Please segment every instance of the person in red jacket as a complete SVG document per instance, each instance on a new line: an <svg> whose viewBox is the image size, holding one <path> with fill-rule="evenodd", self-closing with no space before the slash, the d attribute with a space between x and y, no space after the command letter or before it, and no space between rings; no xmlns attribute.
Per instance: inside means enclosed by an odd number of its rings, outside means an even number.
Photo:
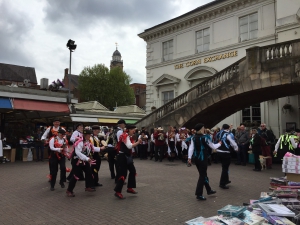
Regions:
<svg viewBox="0 0 300 225"><path fill-rule="evenodd" d="M157 132L153 135L155 142L155 161L158 161L158 158L161 163L164 156L164 150L165 148L167 135L164 132L162 127L158 127L157 130Z"/></svg>

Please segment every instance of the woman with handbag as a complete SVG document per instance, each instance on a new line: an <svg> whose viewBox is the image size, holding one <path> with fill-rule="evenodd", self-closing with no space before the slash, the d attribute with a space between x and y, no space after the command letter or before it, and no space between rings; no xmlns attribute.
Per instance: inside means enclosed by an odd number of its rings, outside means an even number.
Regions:
<svg viewBox="0 0 300 225"><path fill-rule="evenodd" d="M115 196L120 199L125 199L122 194L122 189L127 176L127 169L129 172L127 187L127 193L136 194L138 193L132 188L136 188L136 171L131 154L132 154L131 150L142 142L142 140L138 138L138 141L134 143L134 141L133 136L135 132L136 126L132 125L127 125L126 128L126 132L123 132L119 138L118 143L119 149L119 153L117 156L117 174L119 175L114 189L115 193Z"/></svg>

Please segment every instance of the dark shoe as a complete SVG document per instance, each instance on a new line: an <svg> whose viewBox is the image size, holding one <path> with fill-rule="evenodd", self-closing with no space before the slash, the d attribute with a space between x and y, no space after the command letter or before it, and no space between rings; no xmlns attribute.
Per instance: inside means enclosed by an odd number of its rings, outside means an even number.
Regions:
<svg viewBox="0 0 300 225"><path fill-rule="evenodd" d="M98 183L94 186L99 187L104 186L102 184Z"/></svg>
<svg viewBox="0 0 300 225"><path fill-rule="evenodd" d="M54 187L51 187L50 190L53 191L55 190Z"/></svg>
<svg viewBox="0 0 300 225"><path fill-rule="evenodd" d="M97 191L93 188L85 188L85 191L92 192Z"/></svg>
<svg viewBox="0 0 300 225"><path fill-rule="evenodd" d="M196 198L199 200L205 200L207 199L203 196L197 196Z"/></svg>
<svg viewBox="0 0 300 225"><path fill-rule="evenodd" d="M42 159L39 161L44 162L44 160Z"/></svg>
<svg viewBox="0 0 300 225"><path fill-rule="evenodd" d="M229 187L225 185L219 185L220 188L225 189L229 189Z"/></svg>
<svg viewBox="0 0 300 225"><path fill-rule="evenodd" d="M207 195L211 195L216 193L217 192L213 190L209 190L211 191L207 192Z"/></svg>
<svg viewBox="0 0 300 225"><path fill-rule="evenodd" d="M58 183L61 185L61 188L65 188L65 186L63 182Z"/></svg>
<svg viewBox="0 0 300 225"><path fill-rule="evenodd" d="M162 162L162 160L159 160L159 162Z"/></svg>
<svg viewBox="0 0 300 225"><path fill-rule="evenodd" d="M225 185L232 183L230 182L232 181L227 181Z"/></svg>
<svg viewBox="0 0 300 225"><path fill-rule="evenodd" d="M132 189L127 189L127 193L135 194L139 193L134 190Z"/></svg>
<svg viewBox="0 0 300 225"><path fill-rule="evenodd" d="M267 167L267 169L272 169L272 166L268 166L270 167Z"/></svg>
<svg viewBox="0 0 300 225"><path fill-rule="evenodd" d="M260 172L262 170L260 169L253 169L253 171Z"/></svg>
<svg viewBox="0 0 300 225"><path fill-rule="evenodd" d="M241 163L240 162L236 162L235 165L241 165Z"/></svg>
<svg viewBox="0 0 300 225"><path fill-rule="evenodd" d="M68 198L69 197L75 197L75 194L74 193L67 190L66 193Z"/></svg>
<svg viewBox="0 0 300 225"><path fill-rule="evenodd" d="M115 193L114 196L116 196L118 198L124 200L122 199L127 199L120 193Z"/></svg>
<svg viewBox="0 0 300 225"><path fill-rule="evenodd" d="M246 163L243 163L242 166L246 166Z"/></svg>

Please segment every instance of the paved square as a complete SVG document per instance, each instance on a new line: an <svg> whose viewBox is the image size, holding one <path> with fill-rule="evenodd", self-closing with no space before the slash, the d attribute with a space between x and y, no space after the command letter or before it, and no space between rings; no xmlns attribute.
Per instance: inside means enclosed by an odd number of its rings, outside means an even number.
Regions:
<svg viewBox="0 0 300 225"><path fill-rule="evenodd" d="M123 192L126 200L120 200L114 197L114 180L111 180L107 162L102 160L100 175L100 182L104 187L98 187L96 192L88 193L84 191L84 181L78 182L74 190L76 197L70 198L65 195L66 188L62 189L57 181L56 190L52 192L46 177L49 171L48 162L21 162L1 164L0 169L1 186L0 193L0 224L100 224L108 224L112 225L119 224L182 224L186 221L199 216L211 216L216 215L218 209L228 204L240 205L245 202L259 197L261 191L267 191L269 186L269 176L282 176L281 165L277 164L273 165L273 169L260 172L253 172L254 165L240 166L230 165L230 178L232 182L229 190L222 190L218 186L221 170L221 164L214 164L208 167L208 174L212 188L217 191L216 195L207 197L207 201L197 201L194 194L198 177L196 166L188 167L180 161L170 162L166 160L158 162L134 159L137 172L137 195L129 195L124 187ZM66 165L70 167L69 160Z"/></svg>

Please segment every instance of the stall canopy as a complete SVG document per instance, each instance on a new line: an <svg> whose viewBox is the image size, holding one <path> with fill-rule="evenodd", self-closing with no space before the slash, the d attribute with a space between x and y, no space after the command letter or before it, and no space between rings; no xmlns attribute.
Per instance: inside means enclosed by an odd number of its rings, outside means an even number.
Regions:
<svg viewBox="0 0 300 225"><path fill-rule="evenodd" d="M132 119L125 119L126 124L134 124L139 120Z"/></svg>
<svg viewBox="0 0 300 225"><path fill-rule="evenodd" d="M13 108L15 109L24 110L41 111L54 112L69 113L70 111L68 106L66 103L50 102L40 101L30 100L18 99L14 99L13 102Z"/></svg>
<svg viewBox="0 0 300 225"><path fill-rule="evenodd" d="M0 108L5 109L12 109L12 105L11 102L9 98L5 98L1 97L0 100Z"/></svg>
<svg viewBox="0 0 300 225"><path fill-rule="evenodd" d="M119 119L107 118L98 118L98 122L103 123L112 123L117 124L117 123Z"/></svg>

